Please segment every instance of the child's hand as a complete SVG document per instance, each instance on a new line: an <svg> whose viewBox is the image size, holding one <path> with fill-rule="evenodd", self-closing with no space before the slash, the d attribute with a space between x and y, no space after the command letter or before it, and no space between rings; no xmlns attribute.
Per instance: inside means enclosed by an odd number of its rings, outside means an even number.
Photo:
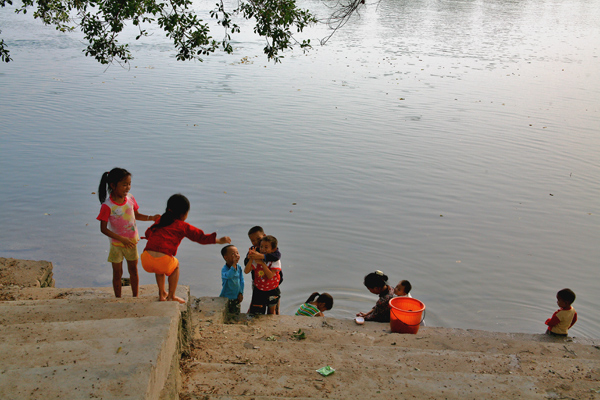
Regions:
<svg viewBox="0 0 600 400"><path fill-rule="evenodd" d="M125 248L133 248L135 247L137 242L129 238L123 237L121 237L120 241L122 242Z"/></svg>
<svg viewBox="0 0 600 400"><path fill-rule="evenodd" d="M149 216L149 220L156 221L162 216L159 214L157 214L153 216Z"/></svg>
<svg viewBox="0 0 600 400"><path fill-rule="evenodd" d="M216 241L217 244L227 244L231 243L231 238L227 236L223 236L225 237L218 238Z"/></svg>
<svg viewBox="0 0 600 400"><path fill-rule="evenodd" d="M248 258L254 260L262 260L264 259L264 255L254 249L250 249L248 253Z"/></svg>
<svg viewBox="0 0 600 400"><path fill-rule="evenodd" d="M243 300L243 295L241 292L239 295L238 293L238 297L237 299L240 304Z"/></svg>

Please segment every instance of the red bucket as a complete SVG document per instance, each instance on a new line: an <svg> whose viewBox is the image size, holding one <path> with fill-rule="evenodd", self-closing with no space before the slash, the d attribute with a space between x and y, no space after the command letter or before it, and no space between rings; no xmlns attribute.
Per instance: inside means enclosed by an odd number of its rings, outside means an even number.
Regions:
<svg viewBox="0 0 600 400"><path fill-rule="evenodd" d="M416 299L408 297L395 297L389 300L390 310L390 321L391 331L397 333L403 333L416 334L422 321L423 321L425 312L425 304Z"/></svg>

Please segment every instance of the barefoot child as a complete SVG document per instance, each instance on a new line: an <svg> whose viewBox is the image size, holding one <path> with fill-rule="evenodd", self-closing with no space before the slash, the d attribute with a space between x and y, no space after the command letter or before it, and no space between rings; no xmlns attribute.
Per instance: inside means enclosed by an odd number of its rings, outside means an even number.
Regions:
<svg viewBox="0 0 600 400"><path fill-rule="evenodd" d="M295 315L300 316L311 316L309 317L317 316L321 317L324 316L323 312L331 309L333 305L333 300L332 296L327 293L320 294L317 292L313 292L306 302L300 306Z"/></svg>
<svg viewBox="0 0 600 400"><path fill-rule="evenodd" d="M221 249L221 253L226 263L222 269L221 273L222 277L222 290L219 296L224 297L228 299L227 306L228 312L232 314L240 314L240 305L243 300L244 283L244 279L242 267L238 264L240 257L238 250L234 245L227 245Z"/></svg>
<svg viewBox="0 0 600 400"><path fill-rule="evenodd" d="M575 300L576 297L574 292L569 289L562 289L556 294L557 301L557 305L561 308L555 312L552 317L546 320L545 324L548 325L547 334L555 336L559 336L566 337L568 334L568 329L572 327L577 321L577 313L571 305Z"/></svg>
<svg viewBox="0 0 600 400"><path fill-rule="evenodd" d="M279 288L281 267L281 261L270 262L266 262L262 259L258 260L249 259L245 267L244 273L249 273L254 270L254 285L256 289L253 292L249 313L256 313L255 310L262 310L266 305L268 314L276 314L277 306L279 302L281 293ZM278 251L278 240L273 236L267 234L260 242L260 253L266 255L274 253Z"/></svg>
<svg viewBox="0 0 600 400"><path fill-rule="evenodd" d="M153 221L159 218L159 215L150 216L139 213L139 207L133 196L129 192L131 185L131 175L127 170L120 168L113 168L110 172L106 172L102 175L98 190L98 194L101 205L101 209L97 218L100 222L100 229L103 234L109 237L110 245L108 260L112 265L113 273L113 287L116 298L121 298L121 280L123 273L122 262L124 257L127 261L127 265L130 277L130 282L134 298L138 296L139 280L137 265L138 258L137 243L140 240L135 220L148 221ZM109 194L107 198L107 189Z"/></svg>
<svg viewBox="0 0 600 400"><path fill-rule="evenodd" d="M159 301L177 301L181 303L186 302L175 295L179 274L179 262L175 257L179 245L184 237L201 244L223 244L232 242L229 237L216 238L216 232L207 235L201 230L185 222L190 208L189 200L183 194L175 194L169 198L165 213L150 227L146 230L145 235L148 242L141 256L142 267L149 273L155 273L159 292ZM169 284L168 293L165 289L165 274Z"/></svg>

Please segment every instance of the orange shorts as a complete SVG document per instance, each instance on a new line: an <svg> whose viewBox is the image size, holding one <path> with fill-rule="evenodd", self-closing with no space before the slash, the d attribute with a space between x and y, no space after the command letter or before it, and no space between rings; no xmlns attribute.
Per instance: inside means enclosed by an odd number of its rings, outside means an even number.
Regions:
<svg viewBox="0 0 600 400"><path fill-rule="evenodd" d="M162 274L170 276L178 266L179 262L176 258L172 256L166 255L159 257L155 257L151 255L145 250L141 255L141 261L143 269L149 273Z"/></svg>

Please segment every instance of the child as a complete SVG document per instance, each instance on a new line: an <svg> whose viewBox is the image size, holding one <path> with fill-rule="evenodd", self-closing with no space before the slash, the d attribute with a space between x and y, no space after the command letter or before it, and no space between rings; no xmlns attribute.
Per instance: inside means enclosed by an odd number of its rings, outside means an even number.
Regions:
<svg viewBox="0 0 600 400"><path fill-rule="evenodd" d="M177 301L182 303L186 301L175 295L179 274L179 262L175 257L179 245L184 237L201 244L221 244L230 243L231 239L226 236L216 239L216 232L207 235L201 230L185 222L190 208L189 200L183 194L175 194L169 198L165 213L150 227L146 230L145 235L148 242L141 256L142 266L148 273L155 273L159 294L159 301ZM165 288L165 275L168 276L169 287L167 292Z"/></svg>
<svg viewBox="0 0 600 400"><path fill-rule="evenodd" d="M150 216L139 213L139 207L133 196L129 192L131 185L131 175L127 170L120 168L114 168L109 172L103 172L99 186L98 194L102 209L96 219L100 221L100 229L103 234L109 237L110 246L108 260L112 264L113 274L112 280L114 292L117 298L121 298L121 280L123 273L122 263L124 257L127 261L127 265L130 276L130 282L134 298L138 296L139 280L137 265L138 256L137 245L139 237L135 220L147 221L159 219L159 215ZM107 199L107 189L109 195Z"/></svg>
<svg viewBox="0 0 600 400"><path fill-rule="evenodd" d="M238 250L234 245L227 245L221 249L221 253L226 263L221 272L223 287L219 297L225 297L229 299L227 305L229 313L238 314L240 313L240 305L243 300L244 282L242 267L238 264L240 257Z"/></svg>
<svg viewBox="0 0 600 400"><path fill-rule="evenodd" d="M557 336L566 337L568 334L568 329L572 327L577 321L577 313L571 305L575 300L576 296L572 290L566 288L559 291L556 296L557 300L557 305L561 308L555 312L551 318L547 319L545 323L548 327L546 333L553 336Z"/></svg>
<svg viewBox="0 0 600 400"><path fill-rule="evenodd" d="M281 254L278 248L274 253L264 254L260 253L260 242L266 235L262 227L260 226L253 226L248 232L248 236L253 246L249 250L244 261L244 266L247 265L250 259L257 260L262 260L265 262L275 262L281 260ZM248 310L249 313L260 314L264 314L266 311L266 306L262 307L256 307L252 310ZM256 288L254 284L254 270L251 270L253 295ZM283 281L283 271L280 271L280 285ZM276 314L279 315L279 302L276 309Z"/></svg>
<svg viewBox="0 0 600 400"><path fill-rule="evenodd" d="M403 280L398 283L398 285L394 288L394 292L395 296L400 297L408 297L412 298L413 297L409 294L412 288L412 286L409 281L405 280Z"/></svg>
<svg viewBox="0 0 600 400"><path fill-rule="evenodd" d="M281 263L279 260L274 262L270 261L266 262L262 259L256 260L249 259L244 270L246 274L254 270L254 286L257 288L253 292L249 313L255 313L266 306L268 314L276 314L277 306L279 302L281 293L279 287L280 281ZM278 241L274 236L268 235L263 237L260 243L260 253L267 255L277 252Z"/></svg>
<svg viewBox="0 0 600 400"><path fill-rule="evenodd" d="M320 294L317 292L313 292L306 302L300 306L295 315L312 317L317 316L321 317L324 316L323 312L327 310L331 310L333 304L333 300L332 296L327 293Z"/></svg>
<svg viewBox="0 0 600 400"><path fill-rule="evenodd" d="M394 297L394 288L387 284L388 278L383 272L378 270L365 276L364 280L364 284L371 293L379 295L379 298L374 307L367 313L360 312L355 315L363 317L365 321L390 322L390 311L389 300Z"/></svg>

